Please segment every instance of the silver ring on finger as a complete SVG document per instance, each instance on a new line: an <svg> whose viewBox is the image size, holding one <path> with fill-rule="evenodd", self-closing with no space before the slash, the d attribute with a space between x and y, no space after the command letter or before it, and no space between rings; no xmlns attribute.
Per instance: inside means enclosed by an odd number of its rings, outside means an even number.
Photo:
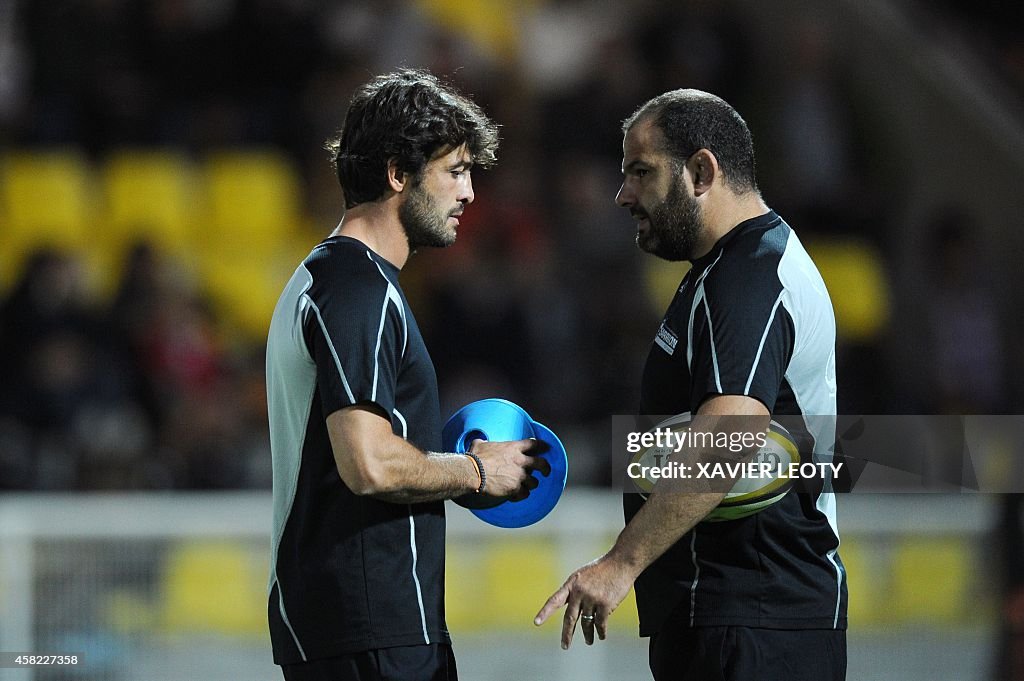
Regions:
<svg viewBox="0 0 1024 681"><path fill-rule="evenodd" d="M594 620L596 616L592 614L588 615L584 614L585 615L580 615L580 619L584 621L590 622Z"/></svg>

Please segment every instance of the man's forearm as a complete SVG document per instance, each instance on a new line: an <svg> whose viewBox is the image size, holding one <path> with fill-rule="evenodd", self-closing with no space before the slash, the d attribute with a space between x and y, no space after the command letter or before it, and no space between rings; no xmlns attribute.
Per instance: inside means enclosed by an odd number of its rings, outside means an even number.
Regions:
<svg viewBox="0 0 1024 681"><path fill-rule="evenodd" d="M687 533L721 502L739 477L735 471L718 479L688 480L661 479L657 482L648 500L622 531L610 553L638 575ZM724 402L712 402L709 413L699 413L692 421L692 430L697 432L734 434L739 433L754 433L765 430L770 419L767 414L740 414L715 411L716 405L720 410ZM717 451L713 449L686 449L671 455L670 460L684 462L693 468L723 460L734 463L748 463L757 452L757 446L749 446L737 451Z"/></svg>
<svg viewBox="0 0 1024 681"><path fill-rule="evenodd" d="M392 445L401 451L391 451L384 459L377 489L370 490L368 495L392 503L421 503L446 499L473 492L480 484L474 463L466 455L445 453L425 453L403 440L398 440Z"/></svg>
<svg viewBox="0 0 1024 681"><path fill-rule="evenodd" d="M339 475L344 482L355 494L369 496L395 503L420 503L459 496L477 489L479 481L475 465L466 456L428 454L392 432L391 423L372 406L359 405L334 412L327 419L328 431Z"/></svg>
<svg viewBox="0 0 1024 681"><path fill-rule="evenodd" d="M392 470L390 488L371 495L376 498L393 503L422 503L447 499L473 492L479 486L479 479L474 464L464 454L438 453L428 453L424 456L417 449L416 452L423 458L414 466L395 466Z"/></svg>
<svg viewBox="0 0 1024 681"><path fill-rule="evenodd" d="M725 496L724 492L685 493L668 491L660 494L655 492L621 532L610 552L612 556L629 566L634 574L638 575L689 531L720 503Z"/></svg>

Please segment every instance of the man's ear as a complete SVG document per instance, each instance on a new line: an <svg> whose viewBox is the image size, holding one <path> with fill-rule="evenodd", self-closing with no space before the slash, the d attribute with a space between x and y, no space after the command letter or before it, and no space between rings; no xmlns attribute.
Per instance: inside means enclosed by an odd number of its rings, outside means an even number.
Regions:
<svg viewBox="0 0 1024 681"><path fill-rule="evenodd" d="M403 192L409 174L399 169L396 159L392 159L388 161L387 172L387 180L389 188L397 193Z"/></svg>
<svg viewBox="0 0 1024 681"><path fill-rule="evenodd" d="M693 154L687 164L690 168L694 187L694 196L700 196L710 190L716 179L721 173L721 169L715 156L709 149L703 148Z"/></svg>

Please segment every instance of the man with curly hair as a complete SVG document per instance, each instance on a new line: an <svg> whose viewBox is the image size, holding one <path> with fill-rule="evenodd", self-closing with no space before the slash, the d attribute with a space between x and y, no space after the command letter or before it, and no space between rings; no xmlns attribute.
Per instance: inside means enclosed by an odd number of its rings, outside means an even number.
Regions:
<svg viewBox="0 0 1024 681"><path fill-rule="evenodd" d="M498 442L473 441L469 454L440 454L440 412L435 370L399 281L399 272L416 248L453 244L462 212L474 200L471 167L493 165L498 142L497 129L476 104L424 71L404 70L376 77L355 93L338 137L328 143L347 211L332 235L312 250L286 286L273 315L267 346L268 405L273 462L274 527L268 613L274 656L287 681L400 678L406 681L456 680L457 676L444 614L444 499L475 493L501 498L526 494L536 483L530 471L547 469L534 441Z"/></svg>

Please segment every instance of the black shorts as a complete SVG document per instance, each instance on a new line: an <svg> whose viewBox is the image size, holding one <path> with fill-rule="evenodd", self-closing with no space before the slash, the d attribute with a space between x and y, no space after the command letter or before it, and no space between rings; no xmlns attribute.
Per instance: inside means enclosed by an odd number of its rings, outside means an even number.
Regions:
<svg viewBox="0 0 1024 681"><path fill-rule="evenodd" d="M846 632L842 630L782 630L735 626L681 627L664 629L650 638L650 667L655 681L812 681L845 681L847 665Z"/></svg>
<svg viewBox="0 0 1024 681"><path fill-rule="evenodd" d="M282 666L285 681L457 681L456 663L451 646L447 644L430 644L387 648L364 651L341 656Z"/></svg>

